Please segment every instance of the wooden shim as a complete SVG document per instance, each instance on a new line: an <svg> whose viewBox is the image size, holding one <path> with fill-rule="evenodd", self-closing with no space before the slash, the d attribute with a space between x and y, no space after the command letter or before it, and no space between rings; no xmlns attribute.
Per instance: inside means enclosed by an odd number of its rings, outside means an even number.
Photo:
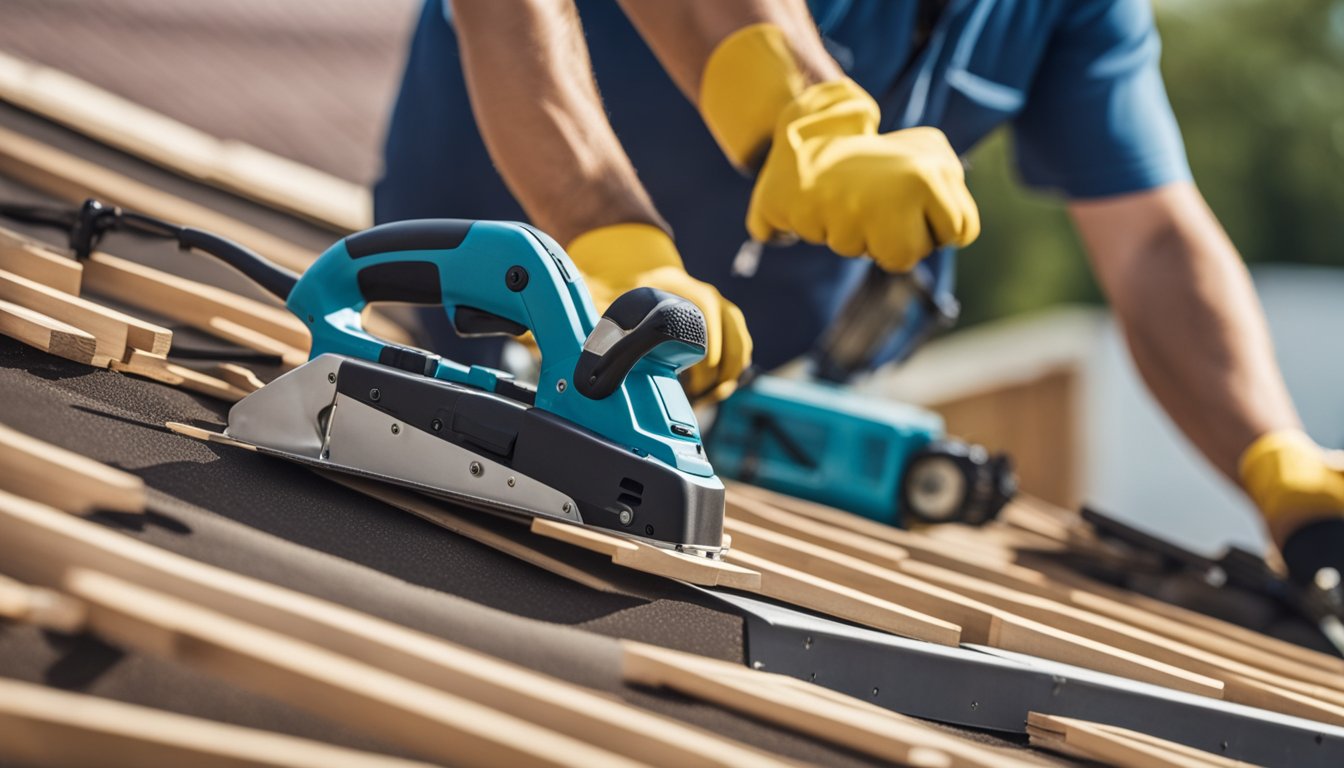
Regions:
<svg viewBox="0 0 1344 768"><path fill-rule="evenodd" d="M73 568L65 576L63 589L86 604L89 630L119 646L180 663L233 684L323 716L389 744L399 746L433 759L465 765L630 766L639 764L545 728L304 642L91 570Z"/></svg>
<svg viewBox="0 0 1344 768"><path fill-rule="evenodd" d="M293 270L302 271L312 262L316 254L291 242L207 208L188 201L8 129L0 129L0 174L71 203L78 203L92 197L183 225L197 227L232 239Z"/></svg>
<svg viewBox="0 0 1344 768"><path fill-rule="evenodd" d="M636 708L588 690L351 609L179 556L93 524L8 494L0 493L0 568L33 585L61 587L71 567L87 567L154 589L179 599L294 638L501 711L612 751L661 766L773 766L778 760L730 740Z"/></svg>
<svg viewBox="0 0 1344 768"><path fill-rule="evenodd" d="M82 281L82 267L74 259L52 252L33 241L8 229L0 228L0 268L71 295L79 295Z"/></svg>
<svg viewBox="0 0 1344 768"><path fill-rule="evenodd" d="M0 334L14 339L50 354L82 364L92 365L95 359L97 342L94 336L76 327L11 302L0 300Z"/></svg>
<svg viewBox="0 0 1344 768"><path fill-rule="evenodd" d="M257 450L255 446L232 439L223 434L195 426L177 422L166 422L165 427L174 433L182 436L206 442L212 442L255 452Z"/></svg>
<svg viewBox="0 0 1344 768"><path fill-rule="evenodd" d="M324 768L337 765L352 768L428 768L428 764L359 751L287 735L231 725L12 680L0 679L0 762L13 762L33 767L70 768L140 768L144 766L193 766L197 768Z"/></svg>
<svg viewBox="0 0 1344 768"><path fill-rule="evenodd" d="M55 446L0 424L0 488L66 512L81 515L103 510L131 513L143 512L146 505L146 492L143 482L139 477L117 470L78 454Z"/></svg>
<svg viewBox="0 0 1344 768"><path fill-rule="evenodd" d="M858 701L847 702L838 694L820 689L814 694L802 684L789 678L691 654L625 641L621 672L628 682L654 687L662 687L882 759L909 765L938 765L981 768L1034 765L956 738L893 712L875 712Z"/></svg>
<svg viewBox="0 0 1344 768"><path fill-rule="evenodd" d="M1223 685L1218 680L1175 665L1157 661L1073 631L964 596L956 591L771 531L730 519L728 524L741 551L777 558L801 571L870 595L891 601L963 627L961 641L995 646L1008 650L1021 651L1075 665L1215 698L1222 697ZM769 583L770 572L762 570L764 583Z"/></svg>
<svg viewBox="0 0 1344 768"><path fill-rule="evenodd" d="M756 592L767 597L902 636L950 646L959 645L961 632L960 626L882 599L850 587L740 551L728 554L732 561L760 573L762 582Z"/></svg>
<svg viewBox="0 0 1344 768"><path fill-rule="evenodd" d="M335 472L318 472L323 476L332 481L419 517L448 530L552 573L600 591L617 593L622 591L618 586L581 568L532 548L516 538L498 532L450 511L446 504L406 489L394 487L386 484ZM525 529L519 525L518 532L525 535Z"/></svg>
<svg viewBox="0 0 1344 768"><path fill-rule="evenodd" d="M115 371L133 374L230 402L235 402L246 396L248 392L225 381L188 367L171 363L164 356L150 354L137 350L132 350L124 362L113 361L110 366Z"/></svg>
<svg viewBox="0 0 1344 768"><path fill-rule="evenodd" d="M1250 768L1251 764L1233 760L1214 754L1131 730L1092 722L1031 712L1028 716L1027 729L1032 745L1077 757L1098 761L1121 768Z"/></svg>
<svg viewBox="0 0 1344 768"><path fill-rule="evenodd" d="M354 231L372 226L370 194L366 188L243 143L219 139L59 71L0 53L0 97L116 148L183 175L191 177L341 231Z"/></svg>
<svg viewBox="0 0 1344 768"><path fill-rule="evenodd" d="M241 391L249 394L262 388L265 384L252 370L236 363L220 363L213 369L216 377Z"/></svg>
<svg viewBox="0 0 1344 768"><path fill-rule="evenodd" d="M711 558L680 553L578 525L544 518L533 518L530 529L532 533L568 543L610 557L613 563L643 572L705 586L716 586L747 590L754 590L760 586L761 576L752 570Z"/></svg>
<svg viewBox="0 0 1344 768"><path fill-rule="evenodd" d="M236 294L218 287L194 281L105 253L94 252L84 266L85 287L89 290L130 305L143 307L165 317L205 330L215 318L228 320L288 347L306 351L310 343L310 335L303 323L286 309Z"/></svg>

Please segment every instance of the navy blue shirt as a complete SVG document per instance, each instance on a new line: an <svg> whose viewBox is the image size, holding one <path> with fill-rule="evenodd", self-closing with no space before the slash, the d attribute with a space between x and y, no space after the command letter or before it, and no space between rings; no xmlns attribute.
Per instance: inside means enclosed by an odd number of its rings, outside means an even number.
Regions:
<svg viewBox="0 0 1344 768"><path fill-rule="evenodd" d="M881 104L883 131L924 124L941 128L959 152L966 152L997 126L1010 124L1021 177L1027 184L1079 199L1135 192L1190 178L1183 146L1158 70L1159 44L1149 0L950 0L916 58L911 61L917 0L811 0L811 10L832 56ZM828 323L864 265L808 244L768 249L754 277L734 276L730 263L746 236L743 221L752 183L730 168L693 106L679 92L613 0L577 0L597 79L610 120L661 213L671 225L690 273L715 285L744 311L756 345L755 362L771 368L805 351ZM525 219L488 157L472 116L446 0L428 0L417 28L387 137L384 175L374 192L377 221L427 217ZM463 347L447 339L435 339L441 348L486 364L494 362L489 347Z"/></svg>

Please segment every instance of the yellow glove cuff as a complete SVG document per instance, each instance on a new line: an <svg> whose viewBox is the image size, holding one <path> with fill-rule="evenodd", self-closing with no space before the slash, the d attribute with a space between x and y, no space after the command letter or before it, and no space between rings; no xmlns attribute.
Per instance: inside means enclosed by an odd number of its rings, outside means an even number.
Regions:
<svg viewBox="0 0 1344 768"><path fill-rule="evenodd" d="M673 266L684 270L683 262L671 237L659 227L646 224L624 223L599 228L580 235L565 248L569 256L584 274L614 285L629 285L636 281L636 276L662 267Z"/></svg>
<svg viewBox="0 0 1344 768"><path fill-rule="evenodd" d="M754 168L768 145L782 110L808 86L782 30L775 25L762 23L745 27L728 36L714 49L706 63L700 85L699 108L708 127L726 156L741 169Z"/></svg>
<svg viewBox="0 0 1344 768"><path fill-rule="evenodd" d="M1243 453L1239 462L1239 476L1247 493L1260 509L1276 542L1282 544L1288 535L1307 522L1324 517L1344 515L1344 464L1338 456L1325 452L1308 436L1300 430L1290 429L1267 433L1254 441Z"/></svg>

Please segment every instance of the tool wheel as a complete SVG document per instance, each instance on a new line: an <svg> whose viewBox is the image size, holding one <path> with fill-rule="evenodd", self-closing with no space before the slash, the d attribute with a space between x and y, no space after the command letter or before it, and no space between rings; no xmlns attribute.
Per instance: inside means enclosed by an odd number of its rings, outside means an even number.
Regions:
<svg viewBox="0 0 1344 768"><path fill-rule="evenodd" d="M903 514L910 522L941 523L960 521L967 516L967 508L971 493L976 481L976 467L964 457L937 444L933 444L916 454L910 462L902 479L901 504Z"/></svg>
<svg viewBox="0 0 1344 768"><path fill-rule="evenodd" d="M938 440L927 445L912 457L903 476L900 492L901 514L908 524L953 522L971 525L982 525L995 517L1016 492L1016 477L1011 460L1004 454L991 455L981 446L954 440Z"/></svg>

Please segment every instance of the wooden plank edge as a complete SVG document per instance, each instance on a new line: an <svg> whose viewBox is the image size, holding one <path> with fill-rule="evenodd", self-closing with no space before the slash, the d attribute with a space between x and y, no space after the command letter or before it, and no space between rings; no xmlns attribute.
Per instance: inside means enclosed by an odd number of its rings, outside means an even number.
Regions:
<svg viewBox="0 0 1344 768"><path fill-rule="evenodd" d="M0 424L0 470L0 487L73 514L87 514L99 509L138 514L146 509L147 497L143 479L113 468L74 452L56 446Z"/></svg>
<svg viewBox="0 0 1344 768"><path fill-rule="evenodd" d="M218 768L322 768L338 765L354 768L428 768L428 764L341 747L294 736L223 723L14 680L0 679L0 762L13 762L33 767L70 768L109 768L156 765L208 765Z"/></svg>

